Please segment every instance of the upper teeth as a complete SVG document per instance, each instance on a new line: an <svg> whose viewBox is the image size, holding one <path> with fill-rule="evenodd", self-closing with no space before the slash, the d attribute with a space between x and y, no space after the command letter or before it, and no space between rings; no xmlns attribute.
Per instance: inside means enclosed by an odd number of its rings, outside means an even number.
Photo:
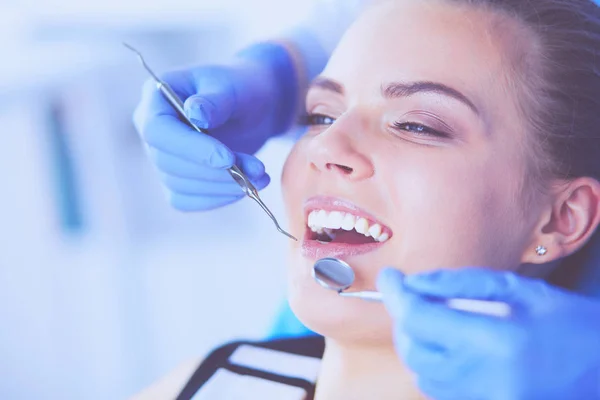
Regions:
<svg viewBox="0 0 600 400"><path fill-rule="evenodd" d="M368 220L362 217L355 216L349 213L345 213L338 211L313 210L308 217L308 225L313 232L323 233L329 230L342 229L348 231L354 230L368 237L373 237L373 239L379 242L386 242L389 238L389 234L385 232L380 224L376 223L370 224Z"/></svg>

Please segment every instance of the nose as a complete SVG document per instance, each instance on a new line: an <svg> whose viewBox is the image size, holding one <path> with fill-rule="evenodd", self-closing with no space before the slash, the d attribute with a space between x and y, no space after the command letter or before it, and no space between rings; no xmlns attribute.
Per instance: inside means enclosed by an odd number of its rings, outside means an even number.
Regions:
<svg viewBox="0 0 600 400"><path fill-rule="evenodd" d="M335 125L343 121L338 120L327 129L311 139L310 153L309 158L312 168L322 173L332 174L349 181L359 181L367 179L373 176L374 172L374 167L370 159L364 149L359 148L358 144L354 141L350 130L344 130L343 124Z"/></svg>

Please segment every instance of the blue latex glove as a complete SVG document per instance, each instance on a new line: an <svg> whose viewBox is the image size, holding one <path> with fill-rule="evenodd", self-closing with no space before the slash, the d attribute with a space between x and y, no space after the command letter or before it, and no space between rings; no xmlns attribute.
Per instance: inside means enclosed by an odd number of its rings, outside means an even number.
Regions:
<svg viewBox="0 0 600 400"><path fill-rule="evenodd" d="M134 114L134 125L148 146L150 158L161 173L162 181L169 191L172 205L181 211L196 211L214 209L234 202L244 197L240 188L225 169L235 164L243 170L260 191L271 182L262 162L252 155L272 136L285 132L293 120L298 96L297 79L292 59L283 46L273 43L266 43L253 46L239 54L234 63L221 66L207 66L172 72L161 76L185 102L186 114L201 128L208 129L210 136L199 133L182 122L175 111L156 88L154 81L149 81L144 87L141 101Z"/></svg>
<svg viewBox="0 0 600 400"><path fill-rule="evenodd" d="M446 270L407 276L396 270L386 269L378 277L378 287L383 294L385 304L394 322L394 335L397 352L406 365L415 373L419 388L427 395L436 400L535 400L600 399L600 302L552 287L543 281L524 278L511 273L474 268ZM503 301L513 305L513 316L503 319L453 310L436 299L465 298Z"/></svg>

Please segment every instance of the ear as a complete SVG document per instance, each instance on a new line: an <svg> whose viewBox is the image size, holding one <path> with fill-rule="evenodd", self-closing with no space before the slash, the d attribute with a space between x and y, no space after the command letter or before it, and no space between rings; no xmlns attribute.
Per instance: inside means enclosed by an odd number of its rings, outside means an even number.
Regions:
<svg viewBox="0 0 600 400"><path fill-rule="evenodd" d="M534 232L532 240L522 259L523 263L541 264L551 262L570 255L582 248L595 232L600 222L600 182L592 178L582 177L569 182L566 186L562 184L560 189L554 196L554 200L548 212L543 213L539 224ZM545 247L547 251L545 255L538 255L535 250L539 246Z"/></svg>

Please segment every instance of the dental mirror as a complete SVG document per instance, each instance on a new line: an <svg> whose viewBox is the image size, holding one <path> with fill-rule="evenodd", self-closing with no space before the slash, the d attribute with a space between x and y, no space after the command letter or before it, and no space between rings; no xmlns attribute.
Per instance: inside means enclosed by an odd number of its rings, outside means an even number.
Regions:
<svg viewBox="0 0 600 400"><path fill-rule="evenodd" d="M312 275L316 282L327 289L336 291L340 296L358 298L369 301L382 302L382 295L380 292L372 291L344 292L351 287L355 279L355 274L351 266L344 261L334 258L324 258L316 261L313 267ZM473 299L468 299L456 298L452 299L443 300L449 308L462 311L504 318L509 316L512 312L510 305L502 302Z"/></svg>
<svg viewBox="0 0 600 400"><path fill-rule="evenodd" d="M355 277L354 271L350 265L343 261L335 258L323 258L314 263L312 274L313 278L322 286L328 289L336 291L341 297L354 297L372 301L381 301L381 294L378 292L367 291L357 292L344 292L354 283Z"/></svg>
<svg viewBox="0 0 600 400"><path fill-rule="evenodd" d="M317 261L314 265L312 273L313 278L322 286L328 289L333 290L339 293L349 288L354 283L355 277L354 271L348 264L341 260L333 258L324 258Z"/></svg>

